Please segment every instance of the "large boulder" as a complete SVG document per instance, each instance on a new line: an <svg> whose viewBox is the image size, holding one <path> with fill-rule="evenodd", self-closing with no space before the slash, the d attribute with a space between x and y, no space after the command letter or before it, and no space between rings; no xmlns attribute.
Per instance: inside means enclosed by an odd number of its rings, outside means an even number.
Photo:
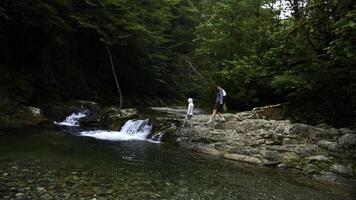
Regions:
<svg viewBox="0 0 356 200"><path fill-rule="evenodd" d="M47 118L42 115L42 111L38 108L30 106L20 106L14 113L10 115L4 115L0 116L0 127L7 128L15 128L25 126L30 126L48 123L49 121Z"/></svg>

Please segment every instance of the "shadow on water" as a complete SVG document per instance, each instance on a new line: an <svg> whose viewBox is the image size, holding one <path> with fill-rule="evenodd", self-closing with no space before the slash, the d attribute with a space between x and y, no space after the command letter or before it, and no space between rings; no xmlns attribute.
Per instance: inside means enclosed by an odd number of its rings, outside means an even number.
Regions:
<svg viewBox="0 0 356 200"><path fill-rule="evenodd" d="M81 198L88 199L102 197L109 199L353 199L355 194L353 188L320 183L307 176L288 170L253 166L224 160L190 152L184 150L168 144L157 144L144 141L108 141L78 136L78 127L64 130L42 128L27 128L0 132L0 198L5 199L19 198L23 195L30 199L76 199Z"/></svg>

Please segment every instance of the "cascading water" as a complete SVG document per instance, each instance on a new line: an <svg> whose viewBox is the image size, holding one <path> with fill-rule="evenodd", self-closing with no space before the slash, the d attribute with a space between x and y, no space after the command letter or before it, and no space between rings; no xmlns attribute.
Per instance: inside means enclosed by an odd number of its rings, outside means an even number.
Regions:
<svg viewBox="0 0 356 200"><path fill-rule="evenodd" d="M147 138L148 134L150 133L152 129L152 125L148 124L149 120L145 119L147 120L130 120L125 123L120 132L136 136L142 138Z"/></svg>
<svg viewBox="0 0 356 200"><path fill-rule="evenodd" d="M150 123L149 125L149 120L145 119L147 120L131 120L127 121L121 129L120 131L105 131L101 130L91 131L84 131L80 132L81 137L82 136L93 137L98 139L109 140L146 140L152 129L152 125Z"/></svg>
<svg viewBox="0 0 356 200"><path fill-rule="evenodd" d="M66 126L74 126L78 127L79 125L79 120L82 118L86 117L86 113L85 111L83 112L73 113L69 116L67 116L65 120L61 122L55 122L55 124Z"/></svg>
<svg viewBox="0 0 356 200"><path fill-rule="evenodd" d="M160 143L163 135L164 135L164 132L159 132L159 133L152 136L150 140L150 141L158 143Z"/></svg>

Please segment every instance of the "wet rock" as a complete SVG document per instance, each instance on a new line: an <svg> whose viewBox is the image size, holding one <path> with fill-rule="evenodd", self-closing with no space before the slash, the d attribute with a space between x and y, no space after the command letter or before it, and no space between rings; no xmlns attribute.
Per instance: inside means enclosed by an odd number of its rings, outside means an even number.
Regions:
<svg viewBox="0 0 356 200"><path fill-rule="evenodd" d="M324 172L321 174L314 174L313 177L319 180L328 182L332 182L345 185L356 185L356 181L353 179L349 179L340 175L330 172Z"/></svg>
<svg viewBox="0 0 356 200"><path fill-rule="evenodd" d="M137 110L135 109L121 109L121 110L115 107L106 107L102 109L101 109L87 117L87 118L82 119L80 122L82 126L91 127L99 127L104 129L116 131L119 130L122 125L128 120L136 117L137 115Z"/></svg>
<svg viewBox="0 0 356 200"><path fill-rule="evenodd" d="M229 159L238 161L250 163L259 165L263 165L264 164L262 160L256 157L249 156L245 155L237 154L225 154L224 157Z"/></svg>
<svg viewBox="0 0 356 200"><path fill-rule="evenodd" d="M52 105L47 105L44 110L44 115L55 121L60 121L64 120L66 116L68 116L73 113L77 113L86 110L90 112L90 113L94 113L102 107L100 105L96 103L91 101L86 101L79 100L75 101L63 102Z"/></svg>

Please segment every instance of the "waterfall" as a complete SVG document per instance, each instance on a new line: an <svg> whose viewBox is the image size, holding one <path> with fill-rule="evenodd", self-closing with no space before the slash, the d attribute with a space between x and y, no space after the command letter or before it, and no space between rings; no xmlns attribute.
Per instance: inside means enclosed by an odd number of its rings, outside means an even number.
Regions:
<svg viewBox="0 0 356 200"><path fill-rule="evenodd" d="M144 138L146 138L151 131L153 126L148 123L150 121L147 119L145 120L130 120L125 123L120 132Z"/></svg>
<svg viewBox="0 0 356 200"><path fill-rule="evenodd" d="M67 116L65 120L61 122L53 122L56 124L66 126L79 126L79 120L82 118L86 117L86 113L85 111L83 112L73 113L69 116Z"/></svg>
<svg viewBox="0 0 356 200"><path fill-rule="evenodd" d="M84 131L80 132L81 137L82 136L93 137L98 139L107 140L146 140L152 129L152 125L150 124L148 119L144 120L128 120L123 126L120 131L106 131L102 130L88 131Z"/></svg>

